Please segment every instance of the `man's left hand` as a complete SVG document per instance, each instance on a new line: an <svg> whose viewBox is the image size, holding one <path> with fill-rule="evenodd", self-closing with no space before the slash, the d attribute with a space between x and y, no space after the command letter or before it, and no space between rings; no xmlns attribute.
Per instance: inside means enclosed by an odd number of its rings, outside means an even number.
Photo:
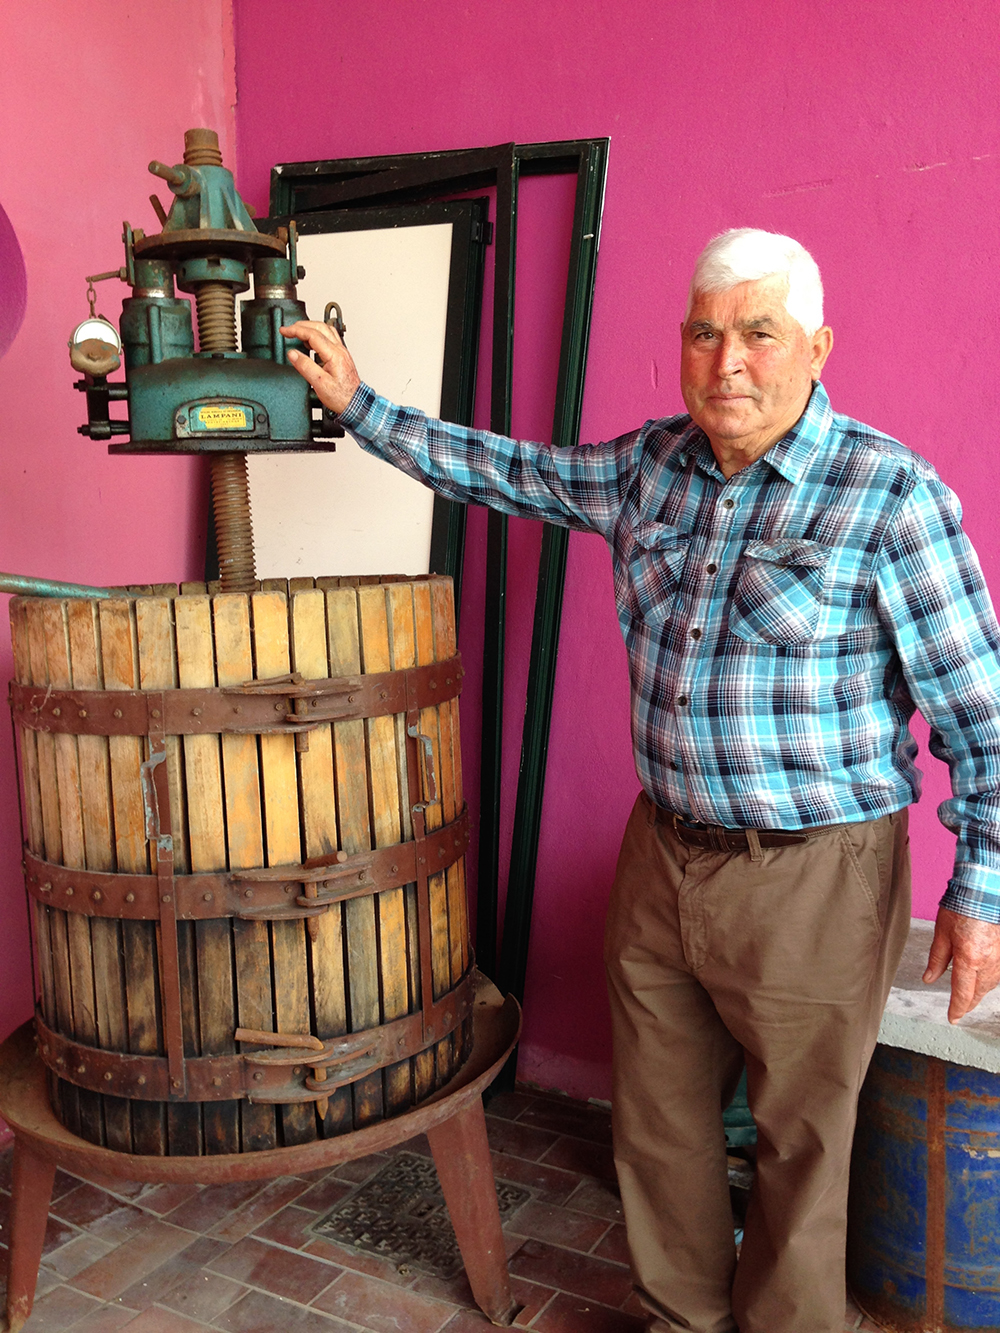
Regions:
<svg viewBox="0 0 1000 1333"><path fill-rule="evenodd" d="M951 996L948 1012L949 1022L954 1024L978 1005L981 999L1000 983L1000 925L967 917L942 907L938 912L927 968L921 980L930 985L942 976L950 961L952 965Z"/></svg>

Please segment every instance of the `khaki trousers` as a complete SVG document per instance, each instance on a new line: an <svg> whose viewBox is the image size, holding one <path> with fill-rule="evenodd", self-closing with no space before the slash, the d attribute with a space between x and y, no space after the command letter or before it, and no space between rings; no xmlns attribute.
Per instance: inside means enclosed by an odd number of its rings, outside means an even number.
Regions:
<svg viewBox="0 0 1000 1333"><path fill-rule="evenodd" d="M679 841L667 817L641 795L632 813L619 859L606 930L606 959L614 1034L613 1119L615 1154L636 1286L658 1333L842 1333L845 1304L844 1254L849 1161L859 1092L875 1044L882 1012L910 926L907 812L817 831L806 843L763 851L762 858L690 848ZM735 1089L745 1059L748 1072L748 1099L758 1127L758 1163L739 1264L736 1259L721 1113Z"/></svg>

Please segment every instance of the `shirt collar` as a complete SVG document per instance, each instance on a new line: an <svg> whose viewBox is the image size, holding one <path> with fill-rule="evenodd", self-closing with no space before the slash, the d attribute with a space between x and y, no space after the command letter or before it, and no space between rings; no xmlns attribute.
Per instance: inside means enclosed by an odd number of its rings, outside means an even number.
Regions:
<svg viewBox="0 0 1000 1333"><path fill-rule="evenodd" d="M793 483L799 481L829 433L833 420L833 413L827 393L821 383L816 381L805 411L788 433L761 457L781 475ZM682 467L691 456L703 469L721 475L709 442L703 431L692 423L682 443L679 453Z"/></svg>

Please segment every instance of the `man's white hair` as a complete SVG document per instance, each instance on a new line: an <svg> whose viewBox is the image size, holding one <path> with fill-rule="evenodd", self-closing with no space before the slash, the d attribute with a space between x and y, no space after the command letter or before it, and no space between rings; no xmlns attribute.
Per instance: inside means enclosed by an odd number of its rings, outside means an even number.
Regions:
<svg viewBox="0 0 1000 1333"><path fill-rule="evenodd" d="M744 228L729 230L711 239L696 261L689 294L686 320L696 292L713 293L726 291L744 282L770 277L785 277L788 285L785 306L788 314L800 324L807 337L812 337L823 324L823 287L818 266L812 257L799 242L788 236L756 229Z"/></svg>

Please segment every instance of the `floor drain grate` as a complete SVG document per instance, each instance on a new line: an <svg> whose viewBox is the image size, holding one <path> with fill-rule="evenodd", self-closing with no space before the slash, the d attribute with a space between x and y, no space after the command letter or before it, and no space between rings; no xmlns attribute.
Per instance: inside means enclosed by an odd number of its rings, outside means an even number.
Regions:
<svg viewBox="0 0 1000 1333"><path fill-rule="evenodd" d="M397 1153L386 1165L310 1228L315 1235L385 1259L402 1268L409 1268L448 1279L461 1270L462 1262L433 1161L416 1153ZM505 1221L532 1195L529 1189L498 1179L496 1183L501 1221Z"/></svg>

